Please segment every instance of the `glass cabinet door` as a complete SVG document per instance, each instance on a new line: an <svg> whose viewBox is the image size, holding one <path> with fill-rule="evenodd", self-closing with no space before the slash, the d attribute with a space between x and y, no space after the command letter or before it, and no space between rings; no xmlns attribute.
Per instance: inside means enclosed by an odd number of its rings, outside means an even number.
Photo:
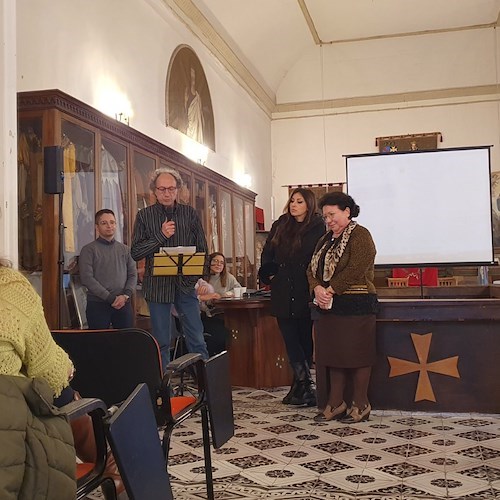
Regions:
<svg viewBox="0 0 500 500"><path fill-rule="evenodd" d="M133 156L132 183L134 194L135 207L133 218L135 221L135 216L138 211L156 202L154 194L150 189L150 181L156 167L156 163L155 159L138 151L134 151Z"/></svg>
<svg viewBox="0 0 500 500"><path fill-rule="evenodd" d="M217 186L210 184L208 186L208 218L207 241L208 245L209 253L218 252L220 247L219 244L218 213L218 193Z"/></svg>
<svg viewBox="0 0 500 500"><path fill-rule="evenodd" d="M195 179L194 186L194 191L195 195L194 202L194 207L201 221L204 230L206 235L207 220L206 213L207 215L206 204L206 184L205 180L199 179Z"/></svg>
<svg viewBox="0 0 500 500"><path fill-rule="evenodd" d="M137 213L142 209L155 203L156 199L150 188L150 184L151 178L156 168L156 159L136 150L135 150L133 153L133 165L131 178L133 194L133 201L136 206L131 208L133 213L132 222L133 225ZM136 298L136 312L139 316L149 317L149 310L146 302L142 294L142 290L141 285L145 270L145 259L141 259L137 264L138 274L138 284ZM140 318L135 319L140 322Z"/></svg>
<svg viewBox="0 0 500 500"><path fill-rule="evenodd" d="M221 250L226 259L227 270L233 274L234 274L233 250L233 223L231 201L231 195L228 191L220 190L220 208L221 230Z"/></svg>
<svg viewBox="0 0 500 500"><path fill-rule="evenodd" d="M72 269L75 262L75 257L79 255L82 247L95 239L95 226L94 222L95 210L95 133L73 122L62 120L61 125L61 144L64 149L64 185L63 204L64 244L64 269Z"/></svg>
<svg viewBox="0 0 500 500"><path fill-rule="evenodd" d="M192 174L181 169L177 169L182 179L182 186L177 195L177 202L187 205L191 205L192 201Z"/></svg>
<svg viewBox="0 0 500 500"><path fill-rule="evenodd" d="M245 252L246 256L245 263L245 274L247 282L247 287L252 288L256 288L255 252L255 210L253 204L246 201L244 203L245 231Z"/></svg>
<svg viewBox="0 0 500 500"><path fill-rule="evenodd" d="M111 209L114 212L116 220L116 225L115 240L125 243L129 243L130 237L128 223L128 199L127 192L128 188L127 173L127 148L122 144L102 136L102 145L100 153L101 169L101 208Z"/></svg>
<svg viewBox="0 0 500 500"><path fill-rule="evenodd" d="M18 253L19 267L31 275L42 272L42 233L43 174L42 125L42 116L37 116L32 118L20 118L18 122ZM41 294L41 280L38 279L37 291Z"/></svg>
<svg viewBox="0 0 500 500"><path fill-rule="evenodd" d="M238 197L233 195L233 222L235 258L235 265L233 273L241 285L246 286L245 265L245 230L244 223L243 200Z"/></svg>

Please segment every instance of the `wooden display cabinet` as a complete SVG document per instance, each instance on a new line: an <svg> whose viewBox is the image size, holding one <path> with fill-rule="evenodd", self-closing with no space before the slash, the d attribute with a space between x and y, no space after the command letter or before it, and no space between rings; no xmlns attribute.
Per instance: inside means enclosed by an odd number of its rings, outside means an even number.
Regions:
<svg viewBox="0 0 500 500"><path fill-rule="evenodd" d="M105 115L86 104L58 90L18 93L19 261L21 268L41 295L48 323L51 328L73 327L70 316L65 310L66 292L69 274L77 271L77 258L82 247L95 238L94 213L101 208L110 208L115 212L117 219L117 240L130 244L135 216L139 210L155 202L148 183L152 172L163 165L178 169L185 184L178 194L178 202L192 205L197 211L206 233L209 251L222 251L227 256L230 272L234 273L243 286L256 287L255 250L255 194L221 175L188 159L181 154L135 130ZM43 190L43 149L47 146L64 146L64 195L45 194Z"/></svg>

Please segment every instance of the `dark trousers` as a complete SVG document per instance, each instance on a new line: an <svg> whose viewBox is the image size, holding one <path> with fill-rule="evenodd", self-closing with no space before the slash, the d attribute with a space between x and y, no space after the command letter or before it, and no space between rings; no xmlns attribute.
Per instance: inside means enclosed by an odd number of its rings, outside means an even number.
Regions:
<svg viewBox="0 0 500 500"><path fill-rule="evenodd" d="M278 325L284 340L289 360L292 363L298 362L311 361L313 356L313 350L312 329L313 323L311 319L307 318L277 318Z"/></svg>
<svg viewBox="0 0 500 500"><path fill-rule="evenodd" d="M86 311L88 325L89 329L105 329L114 328L118 329L125 328L129 328L133 327L133 320L132 307L130 302L128 302L120 309L116 309L106 302L88 301Z"/></svg>
<svg viewBox="0 0 500 500"><path fill-rule="evenodd" d="M229 332L224 323L224 314L219 314L213 317L209 317L203 312L201 316L204 329L204 333L206 334L205 339L210 357L213 356L225 350L226 350L229 337Z"/></svg>
<svg viewBox="0 0 500 500"><path fill-rule="evenodd" d="M72 387L68 385L68 386L64 388L60 396L54 399L54 405L59 408L73 401L75 392L72 388Z"/></svg>

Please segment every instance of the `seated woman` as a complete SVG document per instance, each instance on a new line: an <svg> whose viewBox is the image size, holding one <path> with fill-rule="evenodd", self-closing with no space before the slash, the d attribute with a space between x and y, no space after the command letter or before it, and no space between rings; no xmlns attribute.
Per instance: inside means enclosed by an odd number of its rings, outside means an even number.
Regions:
<svg viewBox="0 0 500 500"><path fill-rule="evenodd" d="M12 269L7 261L0 259L0 374L5 375L44 379L52 389L54 394L54 405L60 407L80 397L69 385L74 372L73 364L64 350L55 343L46 322L40 297L22 274ZM96 445L90 416L85 415L70 422L72 429L76 454L84 462L95 463ZM106 474L113 479L118 493L122 492L124 488L113 455L109 452L106 467Z"/></svg>
<svg viewBox="0 0 500 500"><path fill-rule="evenodd" d="M209 335L206 339L208 353L212 356L226 349L229 332L225 326L222 311L220 311L213 305L213 301L225 297L229 297L233 295L233 289L241 286L237 280L231 273L227 272L225 256L220 252L216 252L209 255L210 268L209 275L204 277L204 281L200 280L197 289L198 297L200 301L201 314L204 327L204 332Z"/></svg>

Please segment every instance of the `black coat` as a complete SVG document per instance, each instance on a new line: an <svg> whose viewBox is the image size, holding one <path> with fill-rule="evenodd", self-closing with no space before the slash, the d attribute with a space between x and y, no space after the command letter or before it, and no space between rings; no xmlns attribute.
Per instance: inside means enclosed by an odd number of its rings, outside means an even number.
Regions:
<svg viewBox="0 0 500 500"><path fill-rule="evenodd" d="M287 215L285 213L273 224L262 253L261 259L262 265L273 261L279 265L279 270L271 282L271 302L273 315L282 318L306 318L310 317L309 303L311 300L306 272L317 242L325 232L325 225L321 217L317 215L312 218L302 238L300 247L298 251L290 253L286 244L286 237L279 248L270 243L279 226L285 223Z"/></svg>

